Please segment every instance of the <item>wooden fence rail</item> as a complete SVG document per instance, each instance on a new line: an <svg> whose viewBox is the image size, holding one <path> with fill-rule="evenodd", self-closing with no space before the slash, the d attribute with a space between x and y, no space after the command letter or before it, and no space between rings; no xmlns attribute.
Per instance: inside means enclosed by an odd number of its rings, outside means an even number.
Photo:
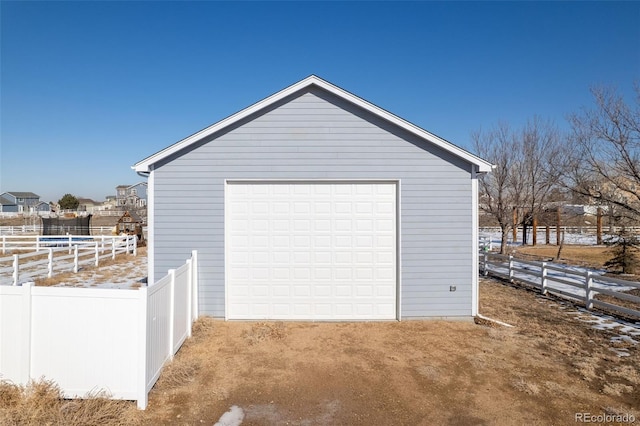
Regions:
<svg viewBox="0 0 640 426"><path fill-rule="evenodd" d="M39 278L51 278L55 273L64 272L72 272L77 273L82 265L92 264L97 267L101 259L115 259L116 255L126 253L137 255L137 241L135 236L123 236L86 238L86 236L77 237L45 237L45 239L17 240L11 240L9 244L3 239L2 251L3 255L7 251L19 251L30 250L30 252L0 257L0 285L16 285Z"/></svg>
<svg viewBox="0 0 640 426"><path fill-rule="evenodd" d="M588 310L599 308L619 313L636 318L640 318L640 297L624 292L629 290L640 289L640 282L628 281L600 275L596 272L549 262L541 262L518 259L510 256L486 252L481 252L479 256L481 273L499 277L510 281L523 283L538 289L545 295L549 292L583 304ZM608 296L607 301L602 300L596 295L603 295ZM620 301L631 302L625 304Z"/></svg>

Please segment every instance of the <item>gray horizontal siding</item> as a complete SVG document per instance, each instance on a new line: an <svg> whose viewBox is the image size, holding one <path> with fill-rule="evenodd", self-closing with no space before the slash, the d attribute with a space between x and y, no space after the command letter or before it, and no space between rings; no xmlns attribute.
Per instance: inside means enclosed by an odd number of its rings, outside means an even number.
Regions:
<svg viewBox="0 0 640 426"><path fill-rule="evenodd" d="M324 92L310 91L298 97L287 99L274 107L210 138L189 151L180 153L154 170L154 224L155 276L159 277L180 264L192 249L198 249L200 262L200 313L224 317L224 179L400 179L401 263L401 309L403 317L452 316L471 316L471 281L473 265L471 174L469 164L434 146ZM457 291L449 292L450 285L456 285Z"/></svg>

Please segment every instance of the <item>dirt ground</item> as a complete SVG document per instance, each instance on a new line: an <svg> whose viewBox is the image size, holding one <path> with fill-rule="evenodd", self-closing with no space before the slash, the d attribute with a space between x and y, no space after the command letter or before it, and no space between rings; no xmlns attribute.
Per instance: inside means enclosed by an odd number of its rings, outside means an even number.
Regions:
<svg viewBox="0 0 640 426"><path fill-rule="evenodd" d="M520 424L559 425L575 423L576 412L603 415L629 414L640 420L640 345L614 338L616 333L592 328L574 308L528 291L485 278L481 284L481 313L515 326L511 328L486 322L430 321L335 323L261 322L226 322L203 318L197 322L194 335L166 368L150 395L149 405L141 420L145 424L213 424L234 405L244 411L243 425L505 425ZM613 349L623 348L629 356L618 356Z"/></svg>
<svg viewBox="0 0 640 426"><path fill-rule="evenodd" d="M513 325L509 328L489 321L421 321L334 323L268 322L227 322L203 317L195 323L193 337L187 340L172 362L168 363L150 394L147 411L138 411L132 402L110 417L103 416L99 424L186 425L213 425L233 407L244 415L242 426L255 425L555 425L575 424L578 412L595 416L627 415L640 422L640 335L626 334L614 323L596 330L593 316L564 302L490 279L482 279L480 286L480 312L487 317ZM18 418L10 412L21 407L5 396L0 388L0 419ZM90 424L60 420L45 424ZM11 424L44 424L39 421L6 423ZM74 407L84 407L82 401L74 401ZM95 403L89 411L96 413Z"/></svg>

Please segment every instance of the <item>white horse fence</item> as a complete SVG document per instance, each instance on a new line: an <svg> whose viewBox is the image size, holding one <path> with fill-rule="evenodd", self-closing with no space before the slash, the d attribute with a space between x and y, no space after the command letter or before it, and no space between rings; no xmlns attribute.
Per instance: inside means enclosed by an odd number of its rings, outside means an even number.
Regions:
<svg viewBox="0 0 640 426"><path fill-rule="evenodd" d="M198 315L198 271L197 252L193 251L191 256L185 263L151 286L137 289L106 289L33 286L32 282L19 286L0 286L0 379L24 385L31 379L44 378L55 381L69 398L82 397L97 390L105 390L115 399L136 400L140 410L147 407L149 392L157 380L164 364L171 359L191 332L191 325Z"/></svg>
<svg viewBox="0 0 640 426"><path fill-rule="evenodd" d="M629 281L603 276L596 272L581 268L547 262L541 262L518 259L511 256L485 252L481 252L479 256L481 273L502 278L512 282L519 282L533 287L545 294L549 292L564 298L581 303L588 309L596 308L640 319L640 297L627 292L631 290L640 290L640 282Z"/></svg>
<svg viewBox="0 0 640 426"><path fill-rule="evenodd" d="M41 278L51 278L54 274L64 272L72 272L77 273L83 265L99 266L100 261L106 259L115 259L116 255L130 253L137 256L137 236L126 235L122 236L70 236L0 236L0 285L7 284L15 285ZM14 251L27 252L19 254L5 255Z"/></svg>
<svg viewBox="0 0 640 426"><path fill-rule="evenodd" d="M42 232L42 225L31 224L29 225L8 225L0 226L0 235L12 235L33 234L37 234ZM111 235L114 229L114 226L91 226L90 229L91 235ZM75 227L70 226L65 228L69 233L73 233Z"/></svg>

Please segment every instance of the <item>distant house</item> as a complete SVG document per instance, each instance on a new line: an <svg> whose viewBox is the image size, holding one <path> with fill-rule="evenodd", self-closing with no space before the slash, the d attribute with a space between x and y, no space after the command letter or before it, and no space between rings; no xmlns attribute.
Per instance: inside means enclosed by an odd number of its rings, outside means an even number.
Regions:
<svg viewBox="0 0 640 426"><path fill-rule="evenodd" d="M31 192L23 192L12 191L8 192L0 193L0 211L4 212L25 213L49 212L50 208L48 204L40 201L40 196Z"/></svg>
<svg viewBox="0 0 640 426"><path fill-rule="evenodd" d="M18 205L14 202L0 195L0 212L3 213L18 213Z"/></svg>
<svg viewBox="0 0 640 426"><path fill-rule="evenodd" d="M103 203L104 210L108 210L115 209L117 205L117 197L114 195L107 195L104 202Z"/></svg>
<svg viewBox="0 0 640 426"><path fill-rule="evenodd" d="M124 234L137 235L139 241L143 240L143 233L142 228L144 223L142 218L139 215L132 211L125 211L124 213L117 222L115 230L118 234Z"/></svg>
<svg viewBox="0 0 640 426"><path fill-rule="evenodd" d="M42 201L39 202L39 203L34 206L34 211L38 213L50 213L51 211L51 207L49 203Z"/></svg>
<svg viewBox="0 0 640 426"><path fill-rule="evenodd" d="M133 185L120 185L116 187L116 204L118 208L133 209L146 207L147 203L147 182L141 182Z"/></svg>
<svg viewBox="0 0 640 426"><path fill-rule="evenodd" d="M80 211L90 213L94 213L95 211L102 210L102 202L97 202L91 199L87 198L77 198L79 203L77 210Z"/></svg>

